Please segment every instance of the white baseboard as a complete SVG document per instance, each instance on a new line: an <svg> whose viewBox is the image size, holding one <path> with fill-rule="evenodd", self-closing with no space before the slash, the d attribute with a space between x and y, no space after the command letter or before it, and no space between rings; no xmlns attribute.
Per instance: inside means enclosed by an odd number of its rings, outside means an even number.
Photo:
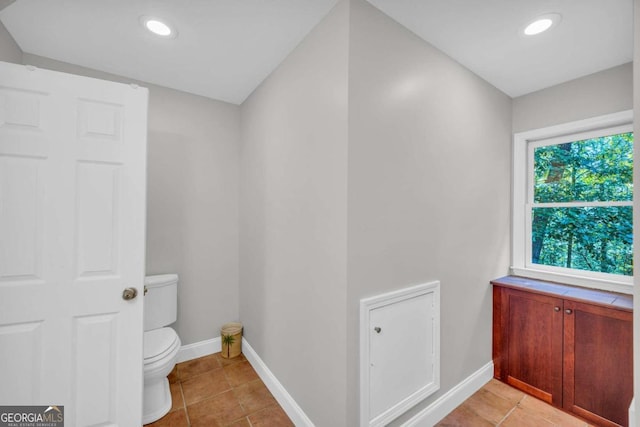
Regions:
<svg viewBox="0 0 640 427"><path fill-rule="evenodd" d="M215 338L190 344L184 345L180 348L177 357L177 363L181 363L187 361L219 352L221 351L221 340L220 336Z"/></svg>
<svg viewBox="0 0 640 427"><path fill-rule="evenodd" d="M312 422L261 359L243 336L242 343L242 352L263 382L292 421L298 427L315 427ZM178 352L177 363L183 362L216 353L221 351L221 337L216 338L182 346Z"/></svg>
<svg viewBox="0 0 640 427"><path fill-rule="evenodd" d="M631 402L628 413L629 419L629 427L635 427L636 425L635 412L635 397L634 397Z"/></svg>
<svg viewBox="0 0 640 427"><path fill-rule="evenodd" d="M314 427L313 423L273 374L245 339L243 337L243 353L256 372L269 390L292 421L296 427Z"/></svg>
<svg viewBox="0 0 640 427"><path fill-rule="evenodd" d="M489 362L446 393L406 422L402 427L431 427L441 420L478 390L493 377L494 367L493 362Z"/></svg>

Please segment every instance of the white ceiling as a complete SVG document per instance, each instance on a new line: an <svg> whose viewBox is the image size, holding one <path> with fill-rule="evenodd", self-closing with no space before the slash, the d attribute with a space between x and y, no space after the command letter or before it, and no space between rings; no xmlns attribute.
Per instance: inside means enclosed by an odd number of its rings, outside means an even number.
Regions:
<svg viewBox="0 0 640 427"><path fill-rule="evenodd" d="M234 103L239 105L260 84L330 10L338 0L113 0L18 0L0 11L0 19L24 52L42 56ZM369 0L369 2L509 95L513 97L632 61L632 0ZM138 22L142 14L164 18L179 30L176 39L160 39L148 34ZM519 33L532 18L550 12L561 13L562 23L538 37L524 37Z"/></svg>
<svg viewBox="0 0 640 427"><path fill-rule="evenodd" d="M237 104L241 103L277 66L330 10L338 0L26 0L18 0L0 12L0 19L23 51L29 53L108 72ZM177 28L178 37L174 39L157 38L143 28L138 19L144 15L161 17Z"/></svg>
<svg viewBox="0 0 640 427"><path fill-rule="evenodd" d="M563 82L632 61L633 55L633 15L632 0L368 0L375 6L510 96L515 97ZM551 13L559 13L562 17L561 23L545 33L531 37L522 35L523 28L536 17Z"/></svg>

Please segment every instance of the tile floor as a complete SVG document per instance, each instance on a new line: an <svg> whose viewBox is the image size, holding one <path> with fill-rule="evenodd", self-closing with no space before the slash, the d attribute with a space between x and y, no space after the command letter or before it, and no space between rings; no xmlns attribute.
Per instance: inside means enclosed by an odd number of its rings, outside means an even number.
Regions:
<svg viewBox="0 0 640 427"><path fill-rule="evenodd" d="M169 377L173 403L171 410L164 418L146 426L151 427L286 427L293 424L271 394L243 355L233 359L223 359L220 353L178 364ZM591 427L587 422L574 417L499 381L493 379L436 425L438 427L554 427Z"/></svg>
<svg viewBox="0 0 640 427"><path fill-rule="evenodd" d="M243 355L230 359L223 359L219 353L178 364L169 377L173 405L169 414L147 427L249 427L279 427L294 426Z"/></svg>
<svg viewBox="0 0 640 427"><path fill-rule="evenodd" d="M587 422L574 417L539 400L496 380L494 378L436 425L438 427L488 427L492 426L509 427L550 427L554 426L569 427L591 427Z"/></svg>

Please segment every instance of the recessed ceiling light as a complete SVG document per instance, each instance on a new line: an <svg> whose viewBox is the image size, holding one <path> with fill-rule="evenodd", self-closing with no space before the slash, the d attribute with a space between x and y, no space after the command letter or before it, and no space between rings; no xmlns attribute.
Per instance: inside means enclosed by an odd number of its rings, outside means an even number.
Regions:
<svg viewBox="0 0 640 427"><path fill-rule="evenodd" d="M526 26L524 30L524 35L534 35L539 34L548 30L559 23L561 19L561 15L554 13L544 15L537 18Z"/></svg>
<svg viewBox="0 0 640 427"><path fill-rule="evenodd" d="M167 38L175 38L177 35L177 31L165 22L157 18L148 16L142 16L140 19L141 24L149 31L156 35L160 37Z"/></svg>

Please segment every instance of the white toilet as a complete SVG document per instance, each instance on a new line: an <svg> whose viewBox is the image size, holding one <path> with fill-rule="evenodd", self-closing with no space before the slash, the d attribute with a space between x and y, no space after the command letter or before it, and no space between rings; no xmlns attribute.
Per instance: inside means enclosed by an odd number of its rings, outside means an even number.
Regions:
<svg viewBox="0 0 640 427"><path fill-rule="evenodd" d="M178 276L174 274L146 276L145 281L146 293L144 303L144 370L143 423L147 424L156 421L168 413L172 405L169 383L167 377L174 367L181 342L176 332L168 326L177 320L177 290Z"/></svg>

